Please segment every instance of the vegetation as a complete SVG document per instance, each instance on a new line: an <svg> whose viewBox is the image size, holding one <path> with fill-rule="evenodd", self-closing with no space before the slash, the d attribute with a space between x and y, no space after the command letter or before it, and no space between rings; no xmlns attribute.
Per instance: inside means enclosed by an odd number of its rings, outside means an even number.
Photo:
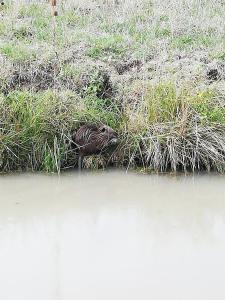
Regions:
<svg viewBox="0 0 225 300"><path fill-rule="evenodd" d="M225 169L225 73L224 52L225 36L224 32L225 2L206 0L199 2L179 1L165 1L105 1L58 1L58 16L53 20L50 6L46 1L32 2L10 0L0 7L0 172L25 169L52 171L57 172L77 165L77 156L71 138L72 133L84 122L103 122L117 130L120 136L120 143L115 151L103 157L86 159L86 167L95 168L109 165L122 166L128 168L139 167L155 171L180 170L216 170L222 173Z"/></svg>

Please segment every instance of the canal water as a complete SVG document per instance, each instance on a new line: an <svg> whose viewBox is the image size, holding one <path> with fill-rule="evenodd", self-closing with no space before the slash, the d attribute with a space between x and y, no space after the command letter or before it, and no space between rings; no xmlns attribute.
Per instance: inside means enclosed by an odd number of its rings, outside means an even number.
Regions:
<svg viewBox="0 0 225 300"><path fill-rule="evenodd" d="M140 175L112 171L98 173L64 174L59 177L55 175L27 174L8 175L0 177L0 299L5 300L163 300L225 300L225 177L217 175L176 176L172 175Z"/></svg>

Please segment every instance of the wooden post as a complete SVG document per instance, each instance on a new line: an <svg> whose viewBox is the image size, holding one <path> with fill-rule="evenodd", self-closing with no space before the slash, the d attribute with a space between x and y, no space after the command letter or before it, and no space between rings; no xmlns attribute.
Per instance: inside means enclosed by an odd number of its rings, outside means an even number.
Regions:
<svg viewBox="0 0 225 300"><path fill-rule="evenodd" d="M52 9L52 15L54 16L58 16L57 7L56 9L57 4L57 0L50 0Z"/></svg>
<svg viewBox="0 0 225 300"><path fill-rule="evenodd" d="M56 58L57 62L58 61L58 56L56 44L57 43L56 34L56 26L57 28L56 16L58 16L57 7L57 0L50 0L51 7L52 11L53 21L52 20L53 30L53 45ZM55 85L56 72L58 65L56 61L53 66L54 72L54 87Z"/></svg>

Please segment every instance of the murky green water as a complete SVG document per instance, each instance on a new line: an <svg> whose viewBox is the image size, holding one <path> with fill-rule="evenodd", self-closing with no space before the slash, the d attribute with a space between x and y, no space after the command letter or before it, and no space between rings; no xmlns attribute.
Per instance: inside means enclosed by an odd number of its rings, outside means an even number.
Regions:
<svg viewBox="0 0 225 300"><path fill-rule="evenodd" d="M221 300L225 300L225 177L212 175L182 177L126 175L120 172L111 172L107 173L77 175L71 173L60 177L39 175L21 175L5 176L0 178L0 299L5 300L139 300Z"/></svg>

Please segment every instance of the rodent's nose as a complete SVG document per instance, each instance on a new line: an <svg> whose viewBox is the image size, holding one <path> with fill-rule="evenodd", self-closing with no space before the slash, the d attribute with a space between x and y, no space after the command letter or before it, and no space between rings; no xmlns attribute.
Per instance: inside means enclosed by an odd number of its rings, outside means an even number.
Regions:
<svg viewBox="0 0 225 300"><path fill-rule="evenodd" d="M110 140L110 144L113 145L117 144L118 142L118 138L114 137L116 138L113 138Z"/></svg>

